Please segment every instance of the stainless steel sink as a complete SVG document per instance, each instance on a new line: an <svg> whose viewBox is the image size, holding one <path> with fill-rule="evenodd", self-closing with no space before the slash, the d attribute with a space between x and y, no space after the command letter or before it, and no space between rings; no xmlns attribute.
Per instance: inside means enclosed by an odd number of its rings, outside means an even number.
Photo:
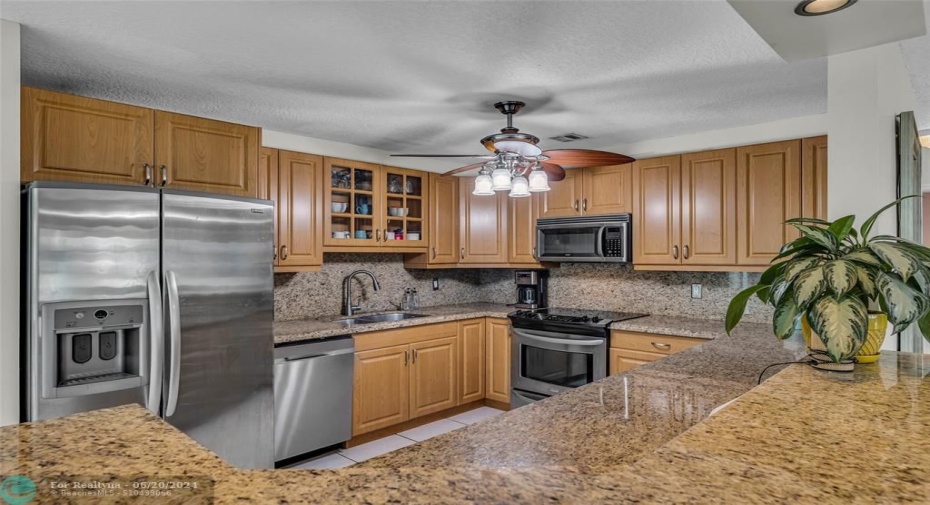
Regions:
<svg viewBox="0 0 930 505"><path fill-rule="evenodd" d="M424 317L428 316L421 314L415 314L400 312L392 312L394 313L375 314L342 319L335 321L340 324L348 325L398 321L403 320Z"/></svg>

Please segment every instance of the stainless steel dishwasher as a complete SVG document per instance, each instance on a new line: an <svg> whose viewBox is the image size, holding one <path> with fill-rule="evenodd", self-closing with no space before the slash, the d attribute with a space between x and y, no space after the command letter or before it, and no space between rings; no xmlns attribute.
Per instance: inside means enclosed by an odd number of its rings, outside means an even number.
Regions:
<svg viewBox="0 0 930 505"><path fill-rule="evenodd" d="M279 461L343 442L351 438L353 379L354 359L354 340L349 334L302 343L286 344L275 347L274 360L275 428L275 460Z"/></svg>

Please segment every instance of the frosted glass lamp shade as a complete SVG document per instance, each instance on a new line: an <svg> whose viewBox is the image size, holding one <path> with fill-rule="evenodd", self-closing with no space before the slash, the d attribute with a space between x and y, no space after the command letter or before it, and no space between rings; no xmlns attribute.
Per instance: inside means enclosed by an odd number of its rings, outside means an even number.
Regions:
<svg viewBox="0 0 930 505"><path fill-rule="evenodd" d="M524 176L520 175L512 179L512 188L509 194L510 197L530 197L529 184L527 180Z"/></svg>
<svg viewBox="0 0 930 505"><path fill-rule="evenodd" d="M496 169L491 173L492 185L492 189L495 191L500 191L511 190L512 186L511 181L511 175L509 170L505 169Z"/></svg>
<svg viewBox="0 0 930 505"><path fill-rule="evenodd" d="M551 189L548 183L548 176L543 170L537 169L529 174L528 184L530 192L543 192L548 191Z"/></svg>
<svg viewBox="0 0 930 505"><path fill-rule="evenodd" d="M496 194L492 188L492 180L491 176L486 173L480 175L476 177L474 186L473 195L483 196L492 195Z"/></svg>

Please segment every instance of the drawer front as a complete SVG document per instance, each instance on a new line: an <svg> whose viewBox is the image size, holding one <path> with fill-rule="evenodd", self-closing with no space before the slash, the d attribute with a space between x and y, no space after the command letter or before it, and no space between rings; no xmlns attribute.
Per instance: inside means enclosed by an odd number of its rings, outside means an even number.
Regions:
<svg viewBox="0 0 930 505"><path fill-rule="evenodd" d="M622 331L612 331L610 346L614 348L667 355L674 354L707 341L703 339Z"/></svg>

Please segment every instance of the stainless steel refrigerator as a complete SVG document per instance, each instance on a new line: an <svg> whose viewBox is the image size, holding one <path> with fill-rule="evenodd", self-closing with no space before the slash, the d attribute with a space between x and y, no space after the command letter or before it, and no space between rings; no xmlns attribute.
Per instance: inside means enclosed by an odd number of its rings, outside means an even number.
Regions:
<svg viewBox="0 0 930 505"><path fill-rule="evenodd" d="M31 421L130 403L142 404L229 462L243 468L273 468L273 204L269 201L146 188L55 183L32 183L23 190L23 420Z"/></svg>

